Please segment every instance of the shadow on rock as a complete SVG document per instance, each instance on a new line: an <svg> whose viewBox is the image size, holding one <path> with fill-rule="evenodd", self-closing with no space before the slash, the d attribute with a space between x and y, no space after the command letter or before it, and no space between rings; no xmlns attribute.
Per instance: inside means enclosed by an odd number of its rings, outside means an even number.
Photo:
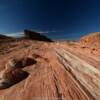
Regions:
<svg viewBox="0 0 100 100"><path fill-rule="evenodd" d="M10 87L18 83L19 82L20 82L28 77L29 73L20 69L14 69L16 70L12 70L4 73L2 78L0 78L0 89L5 89Z"/></svg>
<svg viewBox="0 0 100 100"><path fill-rule="evenodd" d="M10 67L17 68L22 68L28 66L30 66L36 63L36 62L37 61L32 58L26 57L28 58L16 59L11 59L6 65L7 68L12 68Z"/></svg>
<svg viewBox="0 0 100 100"><path fill-rule="evenodd" d="M23 67L32 65L36 63L37 63L37 61L31 58L27 58L25 64L24 63Z"/></svg>

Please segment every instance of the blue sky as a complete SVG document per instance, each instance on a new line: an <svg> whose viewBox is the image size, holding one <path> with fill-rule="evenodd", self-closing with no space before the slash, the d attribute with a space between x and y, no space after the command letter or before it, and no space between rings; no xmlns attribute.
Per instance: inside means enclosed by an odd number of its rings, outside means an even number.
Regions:
<svg viewBox="0 0 100 100"><path fill-rule="evenodd" d="M45 32L46 35L54 39L77 39L86 34L92 32L96 32L100 31L100 0L0 0L0 33L2 34L7 33L5 34L12 33L10 34L21 32L25 29L31 29L34 31L41 32Z"/></svg>

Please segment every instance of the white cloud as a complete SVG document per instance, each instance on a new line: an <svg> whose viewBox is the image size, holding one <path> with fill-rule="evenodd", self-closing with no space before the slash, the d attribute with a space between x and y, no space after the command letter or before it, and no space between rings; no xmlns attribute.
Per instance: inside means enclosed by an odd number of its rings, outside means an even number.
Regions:
<svg viewBox="0 0 100 100"><path fill-rule="evenodd" d="M36 31L42 34L43 33L54 33L58 31Z"/></svg>
<svg viewBox="0 0 100 100"><path fill-rule="evenodd" d="M4 34L4 35L12 37L20 37L24 35L24 33L22 32L18 32L16 33L10 33Z"/></svg>
<svg viewBox="0 0 100 100"><path fill-rule="evenodd" d="M10 33L4 34L4 35L12 37L19 37L24 36L24 32L18 32L14 33ZM58 31L35 31L41 34L45 34L52 33L56 33Z"/></svg>

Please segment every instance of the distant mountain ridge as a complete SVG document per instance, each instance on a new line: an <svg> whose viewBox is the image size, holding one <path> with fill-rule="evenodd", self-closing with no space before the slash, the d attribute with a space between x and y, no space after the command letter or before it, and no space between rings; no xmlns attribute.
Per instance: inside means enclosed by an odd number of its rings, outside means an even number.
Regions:
<svg viewBox="0 0 100 100"><path fill-rule="evenodd" d="M16 38L4 35L0 34L0 45L2 43L15 41L16 39Z"/></svg>
<svg viewBox="0 0 100 100"><path fill-rule="evenodd" d="M13 38L5 35L0 34L0 39L11 39Z"/></svg>

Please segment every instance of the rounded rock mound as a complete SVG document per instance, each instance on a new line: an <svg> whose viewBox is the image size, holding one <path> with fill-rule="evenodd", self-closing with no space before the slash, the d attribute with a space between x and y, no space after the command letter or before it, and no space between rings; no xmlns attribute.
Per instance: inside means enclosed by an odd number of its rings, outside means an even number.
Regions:
<svg viewBox="0 0 100 100"><path fill-rule="evenodd" d="M82 45L91 47L91 46L95 47L99 47L100 45L100 32L94 32L96 33L92 33L86 36L83 36L80 40L80 42Z"/></svg>

